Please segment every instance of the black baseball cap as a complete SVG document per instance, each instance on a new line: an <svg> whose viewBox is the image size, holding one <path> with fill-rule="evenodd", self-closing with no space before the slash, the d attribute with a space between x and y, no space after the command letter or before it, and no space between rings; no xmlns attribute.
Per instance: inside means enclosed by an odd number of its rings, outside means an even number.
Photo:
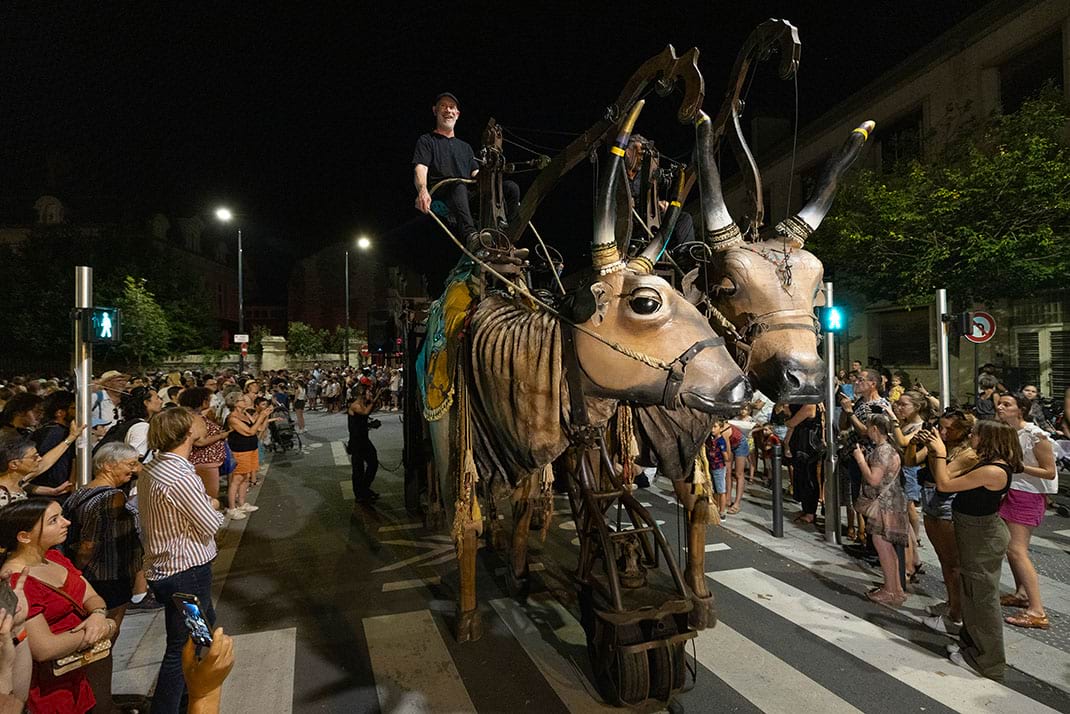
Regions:
<svg viewBox="0 0 1070 714"><path fill-rule="evenodd" d="M459 107L460 103L457 97L453 93L449 92L443 92L436 96L434 103L436 105L443 98L448 98L452 99L455 104Z"/></svg>

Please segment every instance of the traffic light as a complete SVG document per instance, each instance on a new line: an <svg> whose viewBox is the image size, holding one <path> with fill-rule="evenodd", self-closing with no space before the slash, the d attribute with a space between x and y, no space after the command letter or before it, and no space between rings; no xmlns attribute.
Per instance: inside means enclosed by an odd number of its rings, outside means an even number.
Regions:
<svg viewBox="0 0 1070 714"><path fill-rule="evenodd" d="M822 332L835 333L839 333L844 332L847 328L847 318L844 309L838 306L816 307L819 322Z"/></svg>
<svg viewBox="0 0 1070 714"><path fill-rule="evenodd" d="M84 333L88 342L95 344L113 345L121 343L121 310L113 307L95 307L86 309L82 314L85 321L85 328Z"/></svg>

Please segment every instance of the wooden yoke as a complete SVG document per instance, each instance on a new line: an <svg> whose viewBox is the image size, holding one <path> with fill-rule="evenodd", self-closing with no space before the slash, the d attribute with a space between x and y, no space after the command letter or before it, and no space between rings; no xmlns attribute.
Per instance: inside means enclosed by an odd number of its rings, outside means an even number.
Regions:
<svg viewBox="0 0 1070 714"><path fill-rule="evenodd" d="M631 77L615 102L607 108L605 116L573 141L541 171L524 196L519 211L519 220L507 230L510 242L515 243L533 216L539 205L561 177L590 155L592 149L605 141L638 100L642 98L651 82L659 96L667 96L679 80L683 82L684 97L678 112L679 122L686 124L693 122L701 108L705 94L704 81L697 65L699 53L694 47L678 57L670 44L662 52L646 61Z"/></svg>

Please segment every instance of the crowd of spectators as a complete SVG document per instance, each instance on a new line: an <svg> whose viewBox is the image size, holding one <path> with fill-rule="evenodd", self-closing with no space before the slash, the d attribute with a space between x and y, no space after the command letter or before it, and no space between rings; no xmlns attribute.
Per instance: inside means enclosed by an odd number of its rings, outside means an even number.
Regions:
<svg viewBox="0 0 1070 714"><path fill-rule="evenodd" d="M357 394L390 393L392 409L400 408L401 372L387 369L321 369L317 364L312 370L271 372L257 376L189 371L133 375L108 370L91 382L89 424L77 424L73 384L63 379L14 379L0 387L0 603L8 587L18 593L19 605L12 613L0 609L0 631L13 633L0 641L0 711L62 712L147 711L148 702L111 693L112 667L109 650L130 610L163 609L166 627L164 654L150 708L153 712L217 711L221 684L233 662L230 639L218 628L210 648L198 653L190 642L185 613L172 597L177 593L196 596L209 628L215 626L211 595L211 569L217 532L229 520L243 520L258 509L245 498L259 477L261 451L272 443L272 424L295 419L298 433L303 433L306 409L345 410ZM75 443L86 432L92 448L92 481L74 489ZM369 494L374 468L364 459L362 493Z"/></svg>

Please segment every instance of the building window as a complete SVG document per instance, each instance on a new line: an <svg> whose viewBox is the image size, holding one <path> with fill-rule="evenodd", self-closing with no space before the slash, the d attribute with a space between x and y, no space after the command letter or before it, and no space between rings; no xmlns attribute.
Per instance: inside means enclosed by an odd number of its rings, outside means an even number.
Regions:
<svg viewBox="0 0 1070 714"><path fill-rule="evenodd" d="M913 310L899 310L879 313L875 314L879 342L878 353L884 365L907 366L929 366L932 360L930 314L928 309L922 308Z"/></svg>
<svg viewBox="0 0 1070 714"><path fill-rule="evenodd" d="M889 123L879 134L879 140L882 170L886 173L890 173L906 162L922 159L922 112L920 108Z"/></svg>
<svg viewBox="0 0 1070 714"><path fill-rule="evenodd" d="M1017 111L1026 100L1036 96L1047 83L1052 82L1054 87L1061 90L1064 84L1063 43L1061 30L1041 40L1034 45L1014 56L999 68L1000 94L1002 110L1005 114Z"/></svg>

